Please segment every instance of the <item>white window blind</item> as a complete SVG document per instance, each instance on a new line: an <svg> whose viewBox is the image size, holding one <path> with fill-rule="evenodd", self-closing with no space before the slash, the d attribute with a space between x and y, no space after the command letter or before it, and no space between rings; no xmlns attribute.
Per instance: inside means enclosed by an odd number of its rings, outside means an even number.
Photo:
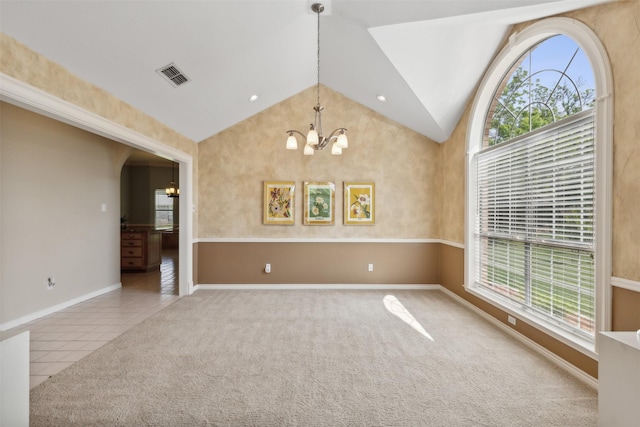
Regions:
<svg viewBox="0 0 640 427"><path fill-rule="evenodd" d="M478 285L517 306L544 316L556 324L588 338L594 339L595 301L594 238L594 110L591 109L502 144L485 149L477 154L477 257L476 261Z"/></svg>

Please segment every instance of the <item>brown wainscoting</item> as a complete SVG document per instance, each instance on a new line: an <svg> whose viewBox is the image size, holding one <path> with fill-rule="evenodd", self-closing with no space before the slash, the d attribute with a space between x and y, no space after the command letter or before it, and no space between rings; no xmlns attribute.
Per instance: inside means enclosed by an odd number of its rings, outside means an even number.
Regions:
<svg viewBox="0 0 640 427"><path fill-rule="evenodd" d="M548 335L540 330L519 319L514 327L507 320L508 313L466 291L463 287L464 279L464 249L442 243L441 252L441 285L513 329L543 347L597 379L598 369L597 361Z"/></svg>
<svg viewBox="0 0 640 427"><path fill-rule="evenodd" d="M612 304L613 308L612 313L612 330L617 331L634 331L640 329L640 293L627 289L613 286L612 295Z"/></svg>
<svg viewBox="0 0 640 427"><path fill-rule="evenodd" d="M192 283L195 285L199 284L198 283L198 276L199 262L198 243L193 242L192 247Z"/></svg>
<svg viewBox="0 0 640 427"><path fill-rule="evenodd" d="M404 242L397 243L381 242L198 242L197 246L197 283L205 285L210 284L440 284L440 243ZM271 264L271 273L267 274L264 270L267 263ZM368 271L368 264L373 264L373 272Z"/></svg>

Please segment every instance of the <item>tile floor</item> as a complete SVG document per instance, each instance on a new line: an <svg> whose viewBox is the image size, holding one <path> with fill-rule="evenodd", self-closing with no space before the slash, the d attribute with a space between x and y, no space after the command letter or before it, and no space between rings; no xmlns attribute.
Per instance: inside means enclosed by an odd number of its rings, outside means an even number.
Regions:
<svg viewBox="0 0 640 427"><path fill-rule="evenodd" d="M177 293L177 250L164 250L160 270L144 273L121 273L122 288L91 299L7 331L2 332L2 336L10 336L25 330L30 330L30 389L34 387L102 346L108 342L178 299Z"/></svg>

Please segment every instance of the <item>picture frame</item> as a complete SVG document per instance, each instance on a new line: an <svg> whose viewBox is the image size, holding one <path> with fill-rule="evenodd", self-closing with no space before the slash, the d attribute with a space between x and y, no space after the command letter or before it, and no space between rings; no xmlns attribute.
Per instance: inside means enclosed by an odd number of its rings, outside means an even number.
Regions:
<svg viewBox="0 0 640 427"><path fill-rule="evenodd" d="M291 181L264 181L263 202L263 224L268 225L295 225L295 182Z"/></svg>
<svg viewBox="0 0 640 427"><path fill-rule="evenodd" d="M375 183L372 181L364 181L360 182L344 182L344 208L343 221L345 225L375 225Z"/></svg>
<svg viewBox="0 0 640 427"><path fill-rule="evenodd" d="M307 182L304 182L304 216L303 221L304 225L335 225L335 184L332 182Z"/></svg>

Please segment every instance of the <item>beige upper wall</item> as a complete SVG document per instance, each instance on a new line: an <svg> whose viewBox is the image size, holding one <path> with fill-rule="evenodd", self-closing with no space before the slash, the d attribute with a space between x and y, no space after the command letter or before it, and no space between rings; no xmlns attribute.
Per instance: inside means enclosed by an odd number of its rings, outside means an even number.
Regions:
<svg viewBox="0 0 640 427"><path fill-rule="evenodd" d="M299 149L295 151L285 149L288 128L306 132L313 119L316 91L314 86L200 143L199 148L200 191L199 198L200 238L397 238L410 239L439 238L441 191L440 145L323 86L321 90L321 100L323 107L323 127L326 135L339 126L348 128L349 148L340 156L333 156L328 149L307 157L302 154L303 141L299 141ZM296 181L295 226L262 225L263 184L265 180ZM336 183L336 226L303 226L303 181L330 181ZM376 224L372 226L343 226L343 181L371 180L376 182L375 205Z"/></svg>
<svg viewBox="0 0 640 427"><path fill-rule="evenodd" d="M640 281L640 224L638 212L640 212L640 121L638 113L640 94L640 1L630 1L603 7L594 8L571 16L584 22L591 27L602 41L608 53L612 65L614 85L614 115L613 204L613 276Z"/></svg>
<svg viewBox="0 0 640 427"><path fill-rule="evenodd" d="M635 0L611 3L578 11L564 15L582 22L591 28L600 39L608 53L612 67L614 84L614 103L613 220L613 276L640 281L640 222L637 217L640 210L640 121L638 113L640 94L640 23L640 2ZM464 243L464 203L466 135L471 101L466 113L450 139L443 146L443 194L447 194L443 206L442 239ZM531 24L521 24L513 30L519 31Z"/></svg>
<svg viewBox="0 0 640 427"><path fill-rule="evenodd" d="M441 234L443 239L451 242L464 243L465 194L466 165L465 161L466 151L466 134L471 102L469 106L449 139L441 146L442 156L442 193L448 195L443 200L441 208Z"/></svg>

